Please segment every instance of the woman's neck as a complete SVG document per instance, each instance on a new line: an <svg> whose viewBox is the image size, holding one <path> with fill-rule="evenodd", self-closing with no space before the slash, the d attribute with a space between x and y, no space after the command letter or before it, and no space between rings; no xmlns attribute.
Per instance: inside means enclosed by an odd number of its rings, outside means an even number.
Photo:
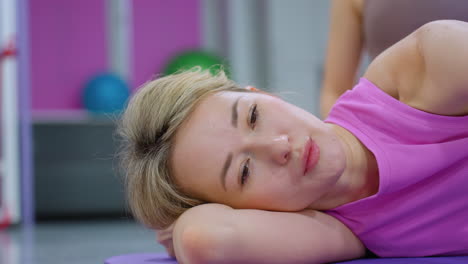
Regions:
<svg viewBox="0 0 468 264"><path fill-rule="evenodd" d="M332 129L340 140L346 157L346 167L343 173L330 193L323 197L321 204L323 208L315 208L320 210L330 209L370 196L378 192L379 180L377 162L375 157L372 152L367 149L355 136L345 129L339 126L331 124Z"/></svg>

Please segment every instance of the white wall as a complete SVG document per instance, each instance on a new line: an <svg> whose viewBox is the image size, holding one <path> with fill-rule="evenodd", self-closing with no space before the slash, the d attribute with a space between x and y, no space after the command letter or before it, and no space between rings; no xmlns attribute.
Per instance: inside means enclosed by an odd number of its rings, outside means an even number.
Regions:
<svg viewBox="0 0 468 264"><path fill-rule="evenodd" d="M318 115L319 103L319 94L328 29L329 0L203 0L202 19L205 48L227 56L232 65L233 79L243 85L249 84L258 86L280 94L285 99L313 113Z"/></svg>
<svg viewBox="0 0 468 264"><path fill-rule="evenodd" d="M328 25L329 1L325 0L296 0L292 1L270 0L269 2L268 24L270 48L269 84L273 91L278 92L287 100L315 114L318 114L319 104L319 92L326 46L326 42L328 31Z"/></svg>

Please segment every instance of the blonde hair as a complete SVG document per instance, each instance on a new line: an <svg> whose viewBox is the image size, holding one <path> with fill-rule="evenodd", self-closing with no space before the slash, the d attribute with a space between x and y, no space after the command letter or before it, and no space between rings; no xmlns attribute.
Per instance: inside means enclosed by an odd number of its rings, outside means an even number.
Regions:
<svg viewBox="0 0 468 264"><path fill-rule="evenodd" d="M189 70L157 79L144 84L131 99L123 115L118 131L122 139L121 158L121 164L125 172L125 180L127 199L133 215L143 224L153 229L164 229L174 222L181 214L189 208L203 203L203 201L185 195L176 184L171 171L171 149L176 132L180 126L188 117L200 101L207 96L214 93L224 91L248 92L226 77L225 73L221 71L213 75L207 70L202 70L199 66Z"/></svg>

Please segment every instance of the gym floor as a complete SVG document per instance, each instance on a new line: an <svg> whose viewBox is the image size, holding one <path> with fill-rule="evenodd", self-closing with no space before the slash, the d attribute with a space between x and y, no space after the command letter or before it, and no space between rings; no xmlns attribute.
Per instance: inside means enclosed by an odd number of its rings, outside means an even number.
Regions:
<svg viewBox="0 0 468 264"><path fill-rule="evenodd" d="M135 253L163 252L164 248L155 242L155 233L130 220L95 220L48 222L38 222L34 228L11 227L6 230L0 230L0 264L82 264L86 263L103 264L104 260L112 256Z"/></svg>

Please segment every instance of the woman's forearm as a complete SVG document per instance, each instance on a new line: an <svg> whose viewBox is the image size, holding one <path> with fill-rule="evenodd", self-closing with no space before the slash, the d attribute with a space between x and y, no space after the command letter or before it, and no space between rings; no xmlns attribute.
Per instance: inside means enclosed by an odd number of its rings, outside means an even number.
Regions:
<svg viewBox="0 0 468 264"><path fill-rule="evenodd" d="M362 22L362 1L358 0L352 0L346 1L337 0L332 1L329 36L321 94L321 116L326 117L330 109L338 97L344 92L352 87L360 60L363 43Z"/></svg>
<svg viewBox="0 0 468 264"><path fill-rule="evenodd" d="M362 255L364 248L358 238L340 222L332 217L313 210L293 213L265 211L261 210L236 210L220 205L210 205L195 208L188 214L183 215L180 223L176 223L176 233L174 237L177 259L183 264L214 263L253 263L257 264L264 263L274 264L278 263L324 263L355 258Z"/></svg>

